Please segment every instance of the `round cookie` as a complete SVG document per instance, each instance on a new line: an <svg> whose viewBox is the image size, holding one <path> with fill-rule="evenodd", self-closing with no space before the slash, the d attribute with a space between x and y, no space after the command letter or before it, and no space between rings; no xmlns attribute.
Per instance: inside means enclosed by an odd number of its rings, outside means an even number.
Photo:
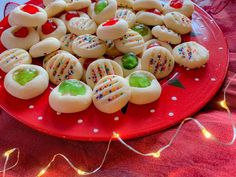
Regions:
<svg viewBox="0 0 236 177"><path fill-rule="evenodd" d="M134 0L117 0L117 6L119 7L123 7L132 9L133 8Z"/></svg>
<svg viewBox="0 0 236 177"><path fill-rule="evenodd" d="M198 68L202 67L205 63L206 64L209 59L209 52L205 47L201 45L196 42L190 41L192 42L186 42L179 45L174 48L172 52L174 58L177 64L184 66L191 69Z"/></svg>
<svg viewBox="0 0 236 177"><path fill-rule="evenodd" d="M155 101L160 97L162 89L159 83L153 74L149 72L140 70L141 71L136 71L132 73L126 78L128 81L131 88L131 97L129 101L134 104L141 105L142 105L154 102Z"/></svg>
<svg viewBox="0 0 236 177"><path fill-rule="evenodd" d="M94 34L96 32L97 26L95 22L89 18L85 17L76 17L74 18L73 18L69 21L68 26L68 30L72 33L76 34L77 35L90 34Z"/></svg>
<svg viewBox="0 0 236 177"><path fill-rule="evenodd" d="M9 49L16 48L21 48L26 50L30 49L31 46L39 42L40 38L38 33L34 28L30 27L23 27L13 26L15 27L11 27L4 31L1 36L1 41L5 48Z"/></svg>
<svg viewBox="0 0 236 177"><path fill-rule="evenodd" d="M67 5L65 9L66 11L81 10L81 9L89 7L91 4L91 0L69 0L69 2L67 2Z"/></svg>
<svg viewBox="0 0 236 177"><path fill-rule="evenodd" d="M136 16L134 12L130 9L126 8L121 8L117 9L115 18L119 19L123 19L124 20L128 23L128 27L131 28L136 22Z"/></svg>
<svg viewBox="0 0 236 177"><path fill-rule="evenodd" d="M101 79L96 85L93 91L93 102L96 108L102 112L111 114L116 112L122 109L128 102L131 96L131 89L126 79L116 75L110 75Z"/></svg>
<svg viewBox="0 0 236 177"><path fill-rule="evenodd" d="M97 59L89 58L79 58L79 62L80 62L83 68L83 72L82 79L80 79L84 82L86 82L86 75L87 69L90 64L96 60Z"/></svg>
<svg viewBox="0 0 236 177"><path fill-rule="evenodd" d="M131 29L139 33L143 38L145 42L151 39L152 39L152 35L151 31L149 27L143 24L138 24L138 23L134 25Z"/></svg>
<svg viewBox="0 0 236 177"><path fill-rule="evenodd" d="M190 19L184 15L178 12L169 12L171 13L167 13L164 17L164 22L167 28L168 28L176 32L177 33L182 34L186 34L191 32L192 30L192 24Z"/></svg>
<svg viewBox="0 0 236 177"><path fill-rule="evenodd" d="M163 9L161 2L158 0L135 0L133 5L133 9L136 11L150 9L159 9L157 10L162 11L162 7Z"/></svg>
<svg viewBox="0 0 236 177"><path fill-rule="evenodd" d="M141 53L142 53L144 46L144 42L143 38L139 33L134 31L130 29L129 29L125 35L121 38L114 41L115 43L116 48L123 53L127 53L131 52L137 55Z"/></svg>
<svg viewBox="0 0 236 177"><path fill-rule="evenodd" d="M168 43L176 45L176 44L180 44L182 40L180 35L169 29L164 26L160 26L158 25L152 28L152 32L153 36L154 36L159 40L164 42L168 42Z"/></svg>
<svg viewBox="0 0 236 177"><path fill-rule="evenodd" d="M93 88L96 83L105 76L110 75L116 75L123 76L123 72L122 69L119 64L118 65L115 61L107 59L98 59L90 64L87 69L86 74L86 81L88 85L92 88Z"/></svg>
<svg viewBox="0 0 236 177"><path fill-rule="evenodd" d="M61 50L57 50L45 56L43 60L43 68L47 69L46 68L47 64L50 59L54 56L60 53L69 53L67 51Z"/></svg>
<svg viewBox="0 0 236 177"><path fill-rule="evenodd" d="M163 16L159 10L155 9L148 9L150 10L145 10L139 11L136 15L136 21L139 23L150 26L162 25L163 23Z"/></svg>
<svg viewBox="0 0 236 177"><path fill-rule="evenodd" d="M60 48L63 50L67 51L73 54L74 52L72 50L72 45L74 40L77 36L77 35L69 33L70 34L67 34L63 36L60 38L61 46Z"/></svg>
<svg viewBox="0 0 236 177"><path fill-rule="evenodd" d="M90 105L92 102L92 97L93 93L91 88L89 86L82 82L74 79L68 79L70 80L66 80L61 83L57 87L53 89L49 96L49 104L54 111L62 113L71 113L80 112L87 109Z"/></svg>
<svg viewBox="0 0 236 177"><path fill-rule="evenodd" d="M48 37L50 38L47 38L32 46L29 51L30 55L34 58L45 56L48 54L57 50L60 48L60 41L57 39L52 37Z"/></svg>
<svg viewBox="0 0 236 177"><path fill-rule="evenodd" d="M108 57L113 58L117 57L118 56L122 55L122 54L115 46L114 42L112 40L109 40L105 41L107 48L106 53L105 53Z"/></svg>
<svg viewBox="0 0 236 177"><path fill-rule="evenodd" d="M26 4L24 5L20 5L10 12L8 19L9 24L12 26L19 26L30 27L39 26L45 23L47 19L47 14L45 10L38 6L31 4Z"/></svg>
<svg viewBox="0 0 236 177"><path fill-rule="evenodd" d="M46 11L48 18L54 17L55 16L61 13L65 10L67 4L66 3L64 0L57 0L55 1L54 1L47 5L44 10Z"/></svg>
<svg viewBox="0 0 236 177"><path fill-rule="evenodd" d="M76 17L84 17L89 18L89 16L85 13L81 11L68 11L66 12L60 16L60 19L63 21L67 28L68 28L68 24L70 20Z"/></svg>
<svg viewBox="0 0 236 177"><path fill-rule="evenodd" d="M46 71L41 67L36 65L24 64L15 67L10 71L8 73L5 77L4 82L4 86L8 93L17 98L18 98L26 100L36 97L43 93L47 88L49 83L48 75Z"/></svg>
<svg viewBox="0 0 236 177"><path fill-rule="evenodd" d="M96 34L97 34L97 37L105 41L108 40L114 40L119 38L125 35L125 34L128 30L128 24L125 20L121 19L112 19L103 23L98 26Z"/></svg>
<svg viewBox="0 0 236 177"><path fill-rule="evenodd" d="M156 47L150 48L143 53L142 59L141 61L142 69L150 72L155 75L155 76L157 79L161 79L167 76L171 73L174 68L174 63L175 65L174 59L170 52L170 51L163 47L158 46Z"/></svg>
<svg viewBox="0 0 236 177"><path fill-rule="evenodd" d="M86 58L98 58L104 55L106 51L106 46L104 42L102 41L96 36L88 34L83 35L79 36L74 40L74 41L72 45L72 49L74 53L81 57Z"/></svg>
<svg viewBox="0 0 236 177"><path fill-rule="evenodd" d="M59 39L64 35L66 34L67 30L65 25L62 20L61 20L57 18L49 18L43 25L38 27L37 30L42 40L43 39L50 37L53 37Z"/></svg>
<svg viewBox="0 0 236 177"><path fill-rule="evenodd" d="M156 39L152 39L150 40L146 42L145 42L144 46L143 53L148 49L154 47L160 46L165 48L169 50L171 53L172 51L172 47L169 43L160 41Z"/></svg>
<svg viewBox="0 0 236 177"><path fill-rule="evenodd" d="M7 73L8 72L15 67L22 64L28 64L32 63L32 61L31 57L27 51L23 49L15 48L14 49L10 49L5 51L0 54L0 69L5 72Z"/></svg>

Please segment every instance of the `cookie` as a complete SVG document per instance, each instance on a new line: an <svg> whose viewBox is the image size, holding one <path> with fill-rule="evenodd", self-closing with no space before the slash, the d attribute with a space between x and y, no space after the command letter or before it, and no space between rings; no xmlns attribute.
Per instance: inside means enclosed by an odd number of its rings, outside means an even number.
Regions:
<svg viewBox="0 0 236 177"><path fill-rule="evenodd" d="M48 75L46 71L41 67L36 65L24 64L23 64L13 68L13 69L9 71L5 77L4 82L4 86L7 92L13 96L17 98L27 100L36 97L40 95L47 89L49 82Z"/></svg>
<svg viewBox="0 0 236 177"><path fill-rule="evenodd" d="M122 109L128 102L131 96L131 89L126 79L116 75L110 75L103 78L98 82L93 90L93 102L96 108L102 112L107 113L109 114L114 113Z"/></svg>
<svg viewBox="0 0 236 177"><path fill-rule="evenodd" d="M190 41L192 42L186 42L179 45L174 48L172 53L175 60L178 64L191 69L198 68L202 67L205 63L206 64L209 59L209 52L205 47L201 45L196 42Z"/></svg>
<svg viewBox="0 0 236 177"><path fill-rule="evenodd" d="M55 1L56 0L42 0L43 2L43 4L45 7L51 3Z"/></svg>
<svg viewBox="0 0 236 177"><path fill-rule="evenodd" d="M140 70L141 71L136 71L132 73L126 78L128 81L129 85L131 88L131 95L130 102L134 104L141 105L142 105L154 102L155 101L160 97L162 89L159 83L153 74L149 72Z"/></svg>
<svg viewBox="0 0 236 177"><path fill-rule="evenodd" d="M107 48L105 54L106 55L110 58L114 58L123 54L115 47L114 41L110 40L106 40L108 41L105 41Z"/></svg>
<svg viewBox="0 0 236 177"><path fill-rule="evenodd" d="M96 60L97 59L89 58L79 58L79 62L80 62L83 68L83 74L81 80L84 82L86 82L86 75L87 69L90 64Z"/></svg>
<svg viewBox="0 0 236 177"><path fill-rule="evenodd" d="M136 15L136 19L137 23L139 23L150 26L162 25L163 23L163 16L161 12L159 10L155 9L148 9L150 10L145 10L139 11Z"/></svg>
<svg viewBox="0 0 236 177"><path fill-rule="evenodd" d="M141 61L142 69L154 74L157 79L161 79L167 76L171 73L174 68L174 59L170 52L170 51L163 47L158 46L156 47L150 48L143 53L142 59Z"/></svg>
<svg viewBox="0 0 236 177"><path fill-rule="evenodd" d="M136 16L134 12L130 9L126 8L120 8L118 9L117 9L115 18L119 19L123 19L124 20L128 23L128 27L130 28L135 24L136 20Z"/></svg>
<svg viewBox="0 0 236 177"><path fill-rule="evenodd" d="M60 38L61 46L60 48L63 50L67 51L73 54L74 52L72 50L72 45L74 40L77 36L77 35L69 33L70 34L67 34L63 36Z"/></svg>
<svg viewBox="0 0 236 177"><path fill-rule="evenodd" d="M45 56L43 60L43 68L47 69L46 68L47 64L50 59L54 56L60 53L69 53L67 51L61 50L57 50Z"/></svg>
<svg viewBox="0 0 236 177"><path fill-rule="evenodd" d="M55 1L54 1L47 5L44 10L46 11L48 18L54 17L55 16L61 13L65 10L67 4L66 3L64 0L57 0Z"/></svg>
<svg viewBox="0 0 236 177"><path fill-rule="evenodd" d="M92 102L92 97L93 93L91 88L89 86L82 82L74 79L68 79L70 80L66 80L61 83L57 87L53 89L49 96L49 104L52 109L57 112L64 113L73 113L80 112L87 109L90 105Z"/></svg>
<svg viewBox="0 0 236 177"><path fill-rule="evenodd" d="M132 9L133 8L134 0L117 0L117 6L119 7L123 7Z"/></svg>
<svg viewBox="0 0 236 177"><path fill-rule="evenodd" d="M150 9L159 9L157 10L162 11L162 7L163 9L161 2L158 0L135 0L133 5L133 9L136 11Z"/></svg>
<svg viewBox="0 0 236 177"><path fill-rule="evenodd" d="M69 0L67 3L67 5L65 9L66 11L70 11L79 10L89 7L91 4L91 0Z"/></svg>
<svg viewBox="0 0 236 177"><path fill-rule="evenodd" d="M169 43L160 41L156 39L152 39L150 40L146 42L145 42L144 46L143 53L148 49L154 47L160 46L165 48L169 50L171 53L172 51L172 47Z"/></svg>
<svg viewBox="0 0 236 177"><path fill-rule="evenodd" d="M151 39L152 39L152 35L151 31L149 27L143 24L140 24L136 23L131 29L139 33L143 38L145 42Z"/></svg>
<svg viewBox="0 0 236 177"><path fill-rule="evenodd" d="M27 51L23 49L15 48L14 49L10 49L5 51L0 54L0 69L5 72L7 73L8 72L15 67L22 64L30 64L32 61L31 57Z"/></svg>

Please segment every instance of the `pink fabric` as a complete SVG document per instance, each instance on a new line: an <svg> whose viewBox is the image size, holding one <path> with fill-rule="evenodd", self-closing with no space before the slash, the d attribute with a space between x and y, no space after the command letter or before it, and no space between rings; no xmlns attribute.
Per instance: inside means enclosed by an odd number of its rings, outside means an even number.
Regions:
<svg viewBox="0 0 236 177"><path fill-rule="evenodd" d="M164 176L175 177L230 177L234 177L236 173L236 145L225 147L218 145L211 141L203 138L196 126L192 123L188 123L183 129L171 148L163 152L160 159L156 159L147 157L142 157L131 152L121 144L117 142L112 143L106 162L101 170L93 176L104 177L118 177L122 176L127 177L148 177ZM15 168L7 173L7 177L25 177L36 176L40 169L46 165L55 153L59 152L66 155L79 167L85 170L91 170L99 164L103 156L107 143L95 143L68 141L48 136L37 132L23 125L12 118L2 111L0 112L0 154L10 147L19 147L22 152L19 165ZM211 132L222 140L226 141L230 139L232 134L230 127L230 123L227 119L227 114L216 106L216 101L220 99L223 91L219 91L214 100L207 106L196 116ZM236 36L235 31L236 27L234 22L236 17L236 1L231 1L229 5L220 13L214 16L218 23L222 28L229 42L229 46L232 53L230 55L230 65L226 83L236 71L236 52L235 42ZM166 144L175 131L175 127L170 129L156 134L130 141L128 143L143 152L149 152L157 150L160 145ZM45 176L52 177L71 177L76 176L75 172L70 169L65 162L59 159L49 170ZM232 108L236 109L236 80L235 78L233 84L228 91L228 100ZM233 118L236 122L236 114L233 114ZM0 166L4 165L1 161Z"/></svg>

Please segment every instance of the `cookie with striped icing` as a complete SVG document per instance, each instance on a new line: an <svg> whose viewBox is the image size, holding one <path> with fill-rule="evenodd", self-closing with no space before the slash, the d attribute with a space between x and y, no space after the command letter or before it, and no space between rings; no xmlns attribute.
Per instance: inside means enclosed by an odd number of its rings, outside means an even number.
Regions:
<svg viewBox="0 0 236 177"><path fill-rule="evenodd" d="M159 9L157 10L162 11L162 7L163 9L161 2L158 0L135 0L133 5L133 9L136 11L150 9Z"/></svg>
<svg viewBox="0 0 236 177"><path fill-rule="evenodd" d="M161 12L157 9L148 9L150 10L145 10L139 11L136 15L136 21L139 23L141 23L145 25L151 26L162 25L163 23L163 16Z"/></svg>
<svg viewBox="0 0 236 177"><path fill-rule="evenodd" d="M119 7L123 7L132 9L133 8L134 0L117 0L117 6Z"/></svg>
<svg viewBox="0 0 236 177"><path fill-rule="evenodd" d="M77 35L69 33L70 34L67 34L63 36L60 38L61 46L60 48L63 50L67 51L73 54L72 47L73 42L74 40L77 36Z"/></svg>
<svg viewBox="0 0 236 177"><path fill-rule="evenodd" d="M49 60L54 56L60 53L69 53L67 51L63 50L57 50L45 56L43 60L43 68L47 69L46 68L46 66Z"/></svg>
<svg viewBox="0 0 236 177"><path fill-rule="evenodd" d="M61 13L65 10L67 4L66 3L64 0L58 0L54 1L50 3L46 6L44 10L46 11L48 18L54 17L55 16Z"/></svg>
<svg viewBox="0 0 236 177"><path fill-rule="evenodd" d="M131 29L139 33L143 38L145 42L151 39L152 38L152 34L150 28L147 26L143 24L137 23L131 28Z"/></svg>
<svg viewBox="0 0 236 177"><path fill-rule="evenodd" d="M66 26L67 28L68 26L68 24L70 20L76 17L84 17L89 18L89 16L85 13L81 11L67 11L59 17L64 23Z"/></svg>
<svg viewBox="0 0 236 177"><path fill-rule="evenodd" d="M65 10L68 11L79 10L89 7L91 4L91 0L68 0Z"/></svg>
<svg viewBox="0 0 236 177"><path fill-rule="evenodd" d="M116 16L114 16L118 19L122 19L124 20L128 23L128 27L130 28L135 24L136 20L136 16L134 12L130 9L126 8L118 8L116 12Z"/></svg>
<svg viewBox="0 0 236 177"><path fill-rule="evenodd" d="M172 47L169 43L160 41L161 40L154 39L152 39L150 40L146 42L145 42L144 46L143 53L148 49L154 47L161 46L167 49L171 52L172 52Z"/></svg>
<svg viewBox="0 0 236 177"><path fill-rule="evenodd" d="M130 99L131 95L131 89L128 84L127 80L120 76L114 75L110 75L101 79L96 85L93 90L93 102L96 108L102 112L111 114L116 112L120 110L127 104Z"/></svg>

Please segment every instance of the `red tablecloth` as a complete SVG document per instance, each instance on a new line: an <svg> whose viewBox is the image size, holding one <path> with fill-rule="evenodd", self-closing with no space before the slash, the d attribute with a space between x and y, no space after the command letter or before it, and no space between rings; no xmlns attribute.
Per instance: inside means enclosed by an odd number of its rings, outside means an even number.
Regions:
<svg viewBox="0 0 236 177"><path fill-rule="evenodd" d="M161 157L158 159L147 157L142 157L132 152L117 142L112 143L110 152L103 168L93 176L110 177L118 177L149 176L154 177L158 176L181 177L205 176L214 177L235 176L236 172L236 145L225 147L218 145L211 141L203 138L196 125L192 123L188 123L183 129L171 148L163 152ZM56 138L39 133L23 125L12 118L2 111L0 112L0 153L12 147L19 147L21 151L20 161L18 166L12 170L7 172L7 176L21 177L36 176L40 169L46 165L55 153L62 153L66 155L79 167L85 170L91 170L99 164L104 154L107 143L94 143L69 141ZM215 103L223 95L221 90L212 102L196 116L210 131L223 140L229 140L232 133L230 128L230 124L227 119L227 114L223 111L218 109ZM227 79L231 77L236 71L236 10L236 2L233 1L221 12L214 17L224 32L228 40L230 51L230 65ZM171 129L149 136L130 141L128 143L143 152L150 152L156 150L162 145L166 144L175 132L175 127ZM71 170L65 162L59 159L49 170L45 176L52 177L71 177L76 176L75 172ZM228 92L228 99L232 108L236 108L236 78ZM235 121L236 121L236 114L232 114ZM3 158L0 165L3 166Z"/></svg>

